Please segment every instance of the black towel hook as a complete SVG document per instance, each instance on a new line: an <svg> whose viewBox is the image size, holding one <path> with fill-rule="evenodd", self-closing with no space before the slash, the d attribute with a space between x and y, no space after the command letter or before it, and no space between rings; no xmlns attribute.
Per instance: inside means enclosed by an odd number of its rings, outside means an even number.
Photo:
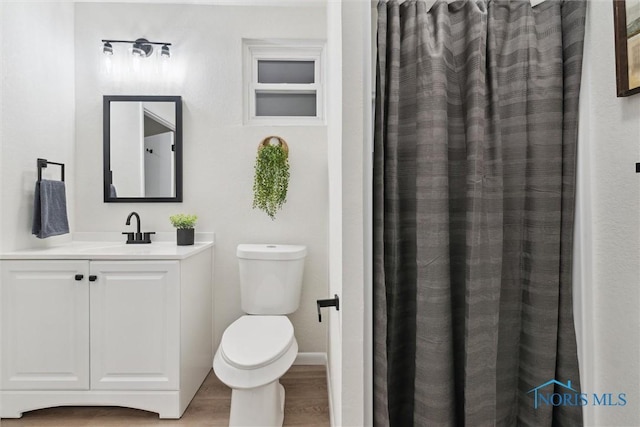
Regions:
<svg viewBox="0 0 640 427"><path fill-rule="evenodd" d="M37 161L38 177L38 181L42 181L42 169L47 167L48 164L51 164L61 166L61 181L65 182L65 167L64 163L51 162L46 159L38 158Z"/></svg>

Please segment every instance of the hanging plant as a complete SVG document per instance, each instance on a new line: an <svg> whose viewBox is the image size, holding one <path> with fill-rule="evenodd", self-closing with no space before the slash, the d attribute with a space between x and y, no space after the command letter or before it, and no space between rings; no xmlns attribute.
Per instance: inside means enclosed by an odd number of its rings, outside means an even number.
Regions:
<svg viewBox="0 0 640 427"><path fill-rule="evenodd" d="M259 145L256 160L253 190L254 194L253 207L263 210L274 221L277 210L281 209L286 200L289 178L288 147L286 143L282 138L275 136L271 136L264 139ZM275 144L271 143L272 139L277 139L279 143Z"/></svg>

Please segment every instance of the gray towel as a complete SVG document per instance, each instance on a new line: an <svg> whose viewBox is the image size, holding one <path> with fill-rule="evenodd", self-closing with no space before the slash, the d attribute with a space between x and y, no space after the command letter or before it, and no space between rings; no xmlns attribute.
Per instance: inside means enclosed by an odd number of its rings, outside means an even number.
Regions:
<svg viewBox="0 0 640 427"><path fill-rule="evenodd" d="M41 180L36 183L34 199L34 211L32 229L32 233L39 238L44 238L69 233L69 229L66 206L65 182L61 181Z"/></svg>

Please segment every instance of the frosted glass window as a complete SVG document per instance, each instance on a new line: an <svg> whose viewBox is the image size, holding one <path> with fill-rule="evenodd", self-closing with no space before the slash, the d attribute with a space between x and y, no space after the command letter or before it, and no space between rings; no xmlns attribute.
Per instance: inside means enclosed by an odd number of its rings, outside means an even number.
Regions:
<svg viewBox="0 0 640 427"><path fill-rule="evenodd" d="M250 125L291 125L295 126L306 125L325 125L324 86L324 41L286 39L268 40L244 39L243 44L243 69L244 103L243 107L244 123Z"/></svg>
<svg viewBox="0 0 640 427"><path fill-rule="evenodd" d="M257 92L255 100L256 110L256 116L291 116L316 117L316 93L285 93L263 92Z"/></svg>
<svg viewBox="0 0 640 427"><path fill-rule="evenodd" d="M258 60L258 83L277 84L311 84L315 82L315 61L295 61L273 60Z"/></svg>

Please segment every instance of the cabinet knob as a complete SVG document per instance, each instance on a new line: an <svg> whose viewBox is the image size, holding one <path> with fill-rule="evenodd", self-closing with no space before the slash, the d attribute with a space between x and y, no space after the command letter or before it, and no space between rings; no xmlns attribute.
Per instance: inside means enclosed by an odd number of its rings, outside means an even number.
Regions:
<svg viewBox="0 0 640 427"><path fill-rule="evenodd" d="M97 276L95 275L90 275L89 277L89 281L91 282L95 282L97 280Z"/></svg>
<svg viewBox="0 0 640 427"><path fill-rule="evenodd" d="M81 281L84 277L84 275L82 274L76 274L75 276L75 280L77 281Z"/></svg>

